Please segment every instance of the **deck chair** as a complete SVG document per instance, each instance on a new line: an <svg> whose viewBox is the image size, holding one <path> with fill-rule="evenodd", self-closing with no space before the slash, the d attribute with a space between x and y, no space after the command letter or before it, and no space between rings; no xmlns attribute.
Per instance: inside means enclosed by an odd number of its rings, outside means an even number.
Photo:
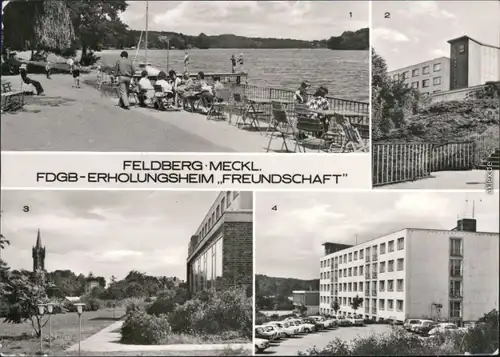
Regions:
<svg viewBox="0 0 500 357"><path fill-rule="evenodd" d="M306 152L306 144L310 144L314 140L320 140L317 144L318 152L322 150L326 150L326 144L325 135L326 131L324 125L319 118L315 117L306 104L295 104L296 124L296 128L297 130L295 150L302 148L304 153ZM307 137L307 134L311 134L313 138Z"/></svg>
<svg viewBox="0 0 500 357"><path fill-rule="evenodd" d="M239 124L240 120L244 122L245 111L247 106L245 98L243 94L239 93L233 93L233 106L232 104L229 121L230 125L233 111L235 111L237 116L237 119L235 125Z"/></svg>
<svg viewBox="0 0 500 357"><path fill-rule="evenodd" d="M224 88L217 91L216 92L212 103L207 114L207 120L218 118L222 118L225 119L224 109L228 108L231 95L230 88Z"/></svg>
<svg viewBox="0 0 500 357"><path fill-rule="evenodd" d="M342 128L343 134L343 141L341 146L341 150L343 153L350 152L362 151L364 144L358 130L352 126L350 122L348 121L346 117L340 114L335 114L334 117L337 124Z"/></svg>
<svg viewBox="0 0 500 357"><path fill-rule="evenodd" d="M269 152L272 141L276 138L281 137L282 141L282 145L280 150L283 150L284 146L288 153L289 151L287 143L287 138L290 134L295 137L295 131L292 124L287 115L286 111L283 109L281 104L277 105L275 106L273 102L272 111L272 118L270 124L274 130L271 133L270 138L268 143L267 152Z"/></svg>

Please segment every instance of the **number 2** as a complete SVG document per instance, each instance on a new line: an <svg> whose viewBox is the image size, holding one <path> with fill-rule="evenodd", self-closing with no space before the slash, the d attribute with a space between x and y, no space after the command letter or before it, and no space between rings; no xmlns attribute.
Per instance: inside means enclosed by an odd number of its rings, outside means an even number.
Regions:
<svg viewBox="0 0 500 357"><path fill-rule="evenodd" d="M384 14L384 18L390 18L390 12L385 12Z"/></svg>

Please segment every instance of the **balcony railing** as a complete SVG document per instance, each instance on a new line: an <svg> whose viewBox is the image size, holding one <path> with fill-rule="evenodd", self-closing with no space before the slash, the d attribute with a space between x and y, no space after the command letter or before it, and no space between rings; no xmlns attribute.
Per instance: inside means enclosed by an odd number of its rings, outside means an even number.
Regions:
<svg viewBox="0 0 500 357"><path fill-rule="evenodd" d="M450 276L455 277L462 277L462 273L461 270L457 269L452 269L450 272Z"/></svg>
<svg viewBox="0 0 500 357"><path fill-rule="evenodd" d="M372 279L377 279L377 272L372 272Z"/></svg>
<svg viewBox="0 0 500 357"><path fill-rule="evenodd" d="M453 299L462 299L462 297L463 297L461 292L459 291L450 291L449 297Z"/></svg>
<svg viewBox="0 0 500 357"><path fill-rule="evenodd" d="M451 249L450 252L450 256L455 257L462 257L462 253L460 249Z"/></svg>
<svg viewBox="0 0 500 357"><path fill-rule="evenodd" d="M377 261L378 260L378 256L374 255L373 257L372 255L372 261Z"/></svg>
<svg viewBox="0 0 500 357"><path fill-rule="evenodd" d="M370 279L370 273L365 273L365 279Z"/></svg>

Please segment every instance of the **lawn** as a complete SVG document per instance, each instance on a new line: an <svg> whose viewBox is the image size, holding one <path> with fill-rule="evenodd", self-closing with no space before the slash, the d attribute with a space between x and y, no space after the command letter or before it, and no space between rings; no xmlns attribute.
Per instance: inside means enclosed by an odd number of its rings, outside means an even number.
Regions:
<svg viewBox="0 0 500 357"><path fill-rule="evenodd" d="M78 343L79 329L79 322L77 313L53 314L51 323L52 327L52 335L51 348L48 347L49 341L49 328L48 323L43 330L44 340L44 353L50 355L59 354L74 344ZM0 344L3 345L0 351L5 354L19 354L23 353L31 355L40 352L40 339L34 336L33 330L29 321L22 324L15 324L5 323L0 321ZM85 339L118 320L125 314L125 310L117 308L113 313L113 309L104 309L97 311L84 312L82 316L82 328L81 339Z"/></svg>
<svg viewBox="0 0 500 357"><path fill-rule="evenodd" d="M101 356L117 356L117 355L126 357L127 356L249 356L253 355L253 350L243 350L245 349L235 350L229 348L225 350L202 351L204 350L188 351L159 351L137 352L128 352L124 351L118 352L99 352L98 355ZM80 356L95 356L97 353L87 352L82 352ZM65 356L69 356L73 355L76 356L79 354L76 352L72 354L65 353Z"/></svg>

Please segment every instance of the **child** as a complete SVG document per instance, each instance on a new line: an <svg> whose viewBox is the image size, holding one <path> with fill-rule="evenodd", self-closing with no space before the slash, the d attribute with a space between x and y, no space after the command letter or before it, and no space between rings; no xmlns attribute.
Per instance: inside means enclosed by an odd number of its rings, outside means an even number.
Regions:
<svg viewBox="0 0 500 357"><path fill-rule="evenodd" d="M48 61L45 68L47 79L52 79L50 78L51 72L51 63L52 62Z"/></svg>
<svg viewBox="0 0 500 357"><path fill-rule="evenodd" d="M73 70L72 72L74 80L74 84L73 87L80 88L80 66L79 62L75 62L73 66Z"/></svg>

